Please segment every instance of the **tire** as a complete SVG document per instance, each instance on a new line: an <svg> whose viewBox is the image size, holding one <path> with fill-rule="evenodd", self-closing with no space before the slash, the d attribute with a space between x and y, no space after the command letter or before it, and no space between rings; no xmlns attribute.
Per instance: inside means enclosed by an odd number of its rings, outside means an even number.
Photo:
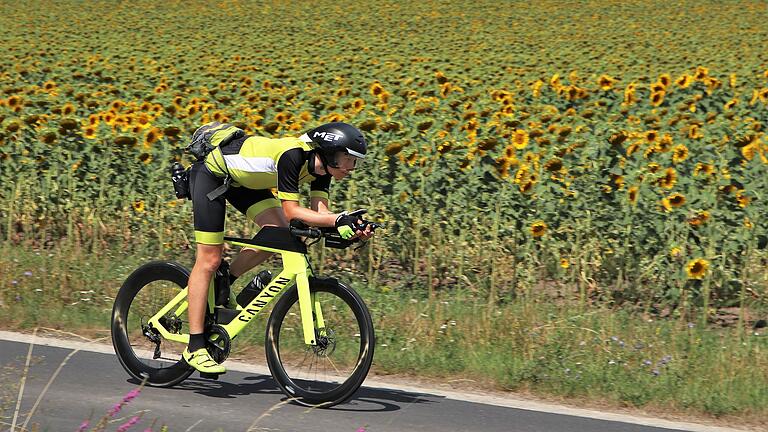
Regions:
<svg viewBox="0 0 768 432"><path fill-rule="evenodd" d="M327 335L316 334L318 346L307 346L304 342L296 286L291 287L278 301L268 320L265 344L266 358L272 375L284 393L302 405L320 407L329 407L346 401L357 391L365 379L372 363L375 343L374 330L370 314L361 297L353 290L333 279L310 278L310 291L320 303Z"/></svg>
<svg viewBox="0 0 768 432"><path fill-rule="evenodd" d="M194 370L180 357L186 344L165 340L158 334L161 357L157 359L152 359L156 344L143 334L142 325L185 287L189 278L189 270L177 263L164 261L154 261L143 265L133 272L125 281L117 294L113 308L111 328L113 346L121 364L130 376L140 381L146 380L147 385L163 387L169 387L179 383L191 375ZM175 331L180 333L188 330L186 312L176 322L179 328Z"/></svg>

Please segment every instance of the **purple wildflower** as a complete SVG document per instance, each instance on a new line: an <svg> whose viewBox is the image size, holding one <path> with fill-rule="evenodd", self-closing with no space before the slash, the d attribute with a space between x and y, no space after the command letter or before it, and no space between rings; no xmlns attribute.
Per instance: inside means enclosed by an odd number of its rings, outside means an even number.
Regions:
<svg viewBox="0 0 768 432"><path fill-rule="evenodd" d="M655 376L659 376L661 373L658 369L654 369L652 372L653 375Z"/></svg>
<svg viewBox="0 0 768 432"><path fill-rule="evenodd" d="M31 271L25 271L23 274L24 276L31 277L33 275Z"/></svg>
<svg viewBox="0 0 768 432"><path fill-rule="evenodd" d="M356 432L366 432L366 429L363 427L359 427L361 428L358 428Z"/></svg>
<svg viewBox="0 0 768 432"><path fill-rule="evenodd" d="M12 279L11 284L15 286L16 285L18 285L18 281L17 280L13 280Z"/></svg>
<svg viewBox="0 0 768 432"><path fill-rule="evenodd" d="M619 340L620 339L616 336L611 336L610 340L611 339L614 342L618 342Z"/></svg>
<svg viewBox="0 0 768 432"><path fill-rule="evenodd" d="M87 430L90 425L90 423L88 420L84 420L86 421L83 421L77 430L77 432L83 432Z"/></svg>
<svg viewBox="0 0 768 432"><path fill-rule="evenodd" d="M129 402L133 399L137 397L141 390L137 388L132 390L125 395L123 399L119 403L115 404L109 412L109 418L114 417L118 413L119 413L123 406Z"/></svg>
<svg viewBox="0 0 768 432"><path fill-rule="evenodd" d="M132 390L126 394L123 400L124 404L132 400L138 396L140 392L140 388L137 388Z"/></svg>
<svg viewBox="0 0 768 432"><path fill-rule="evenodd" d="M672 356L668 355L666 355L660 360L659 364L661 365L665 365L669 363L672 359Z"/></svg>
<svg viewBox="0 0 768 432"><path fill-rule="evenodd" d="M122 425L118 427L117 432L125 432L140 421L140 416L134 416L128 421Z"/></svg>
<svg viewBox="0 0 768 432"><path fill-rule="evenodd" d="M690 321L687 325L689 329L693 329L695 327L695 323L691 322Z"/></svg>

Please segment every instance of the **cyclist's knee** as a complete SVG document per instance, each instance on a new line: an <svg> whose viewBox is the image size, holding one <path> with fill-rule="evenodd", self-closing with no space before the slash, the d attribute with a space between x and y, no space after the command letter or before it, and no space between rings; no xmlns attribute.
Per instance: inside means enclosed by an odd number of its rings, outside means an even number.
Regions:
<svg viewBox="0 0 768 432"><path fill-rule="evenodd" d="M222 258L223 245L198 245L195 263L195 267L207 273L213 273L220 265Z"/></svg>

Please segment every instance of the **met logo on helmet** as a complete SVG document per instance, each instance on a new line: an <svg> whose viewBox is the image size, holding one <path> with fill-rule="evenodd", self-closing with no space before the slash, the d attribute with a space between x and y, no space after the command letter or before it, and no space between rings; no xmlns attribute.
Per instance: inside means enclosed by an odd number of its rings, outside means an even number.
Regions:
<svg viewBox="0 0 768 432"><path fill-rule="evenodd" d="M325 141L330 141L328 142L337 141L343 137L344 136L328 132L314 132L313 138L317 138L318 136Z"/></svg>

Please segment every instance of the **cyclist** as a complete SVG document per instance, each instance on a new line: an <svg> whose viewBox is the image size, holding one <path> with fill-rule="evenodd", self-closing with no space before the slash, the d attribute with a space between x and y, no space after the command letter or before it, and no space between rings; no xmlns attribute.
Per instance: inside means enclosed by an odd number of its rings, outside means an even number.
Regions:
<svg viewBox="0 0 768 432"><path fill-rule="evenodd" d="M222 260L225 213L225 200L260 226L269 225L287 227L289 220L299 219L311 226L324 227L336 227L343 238L358 237L365 241L373 235L369 227L362 231L355 228L362 221L346 212L333 214L329 209L328 192L331 179L341 180L351 173L365 157L367 144L362 132L347 123L335 122L319 126L298 137L280 138L276 139L256 136L244 136L214 149L204 160L193 165L190 172L190 189L193 205L196 248L196 260L189 279L188 308L190 341L183 354L184 359L194 368L204 373L219 374L225 372L225 368L212 359L205 348L204 319L209 283ZM263 250L243 249L230 265L230 284L238 277L266 260L272 254ZM310 182L310 209L299 205L299 184ZM231 179L232 184L226 187L227 178ZM270 191L276 187L277 197ZM216 193L226 188L223 194Z"/></svg>

